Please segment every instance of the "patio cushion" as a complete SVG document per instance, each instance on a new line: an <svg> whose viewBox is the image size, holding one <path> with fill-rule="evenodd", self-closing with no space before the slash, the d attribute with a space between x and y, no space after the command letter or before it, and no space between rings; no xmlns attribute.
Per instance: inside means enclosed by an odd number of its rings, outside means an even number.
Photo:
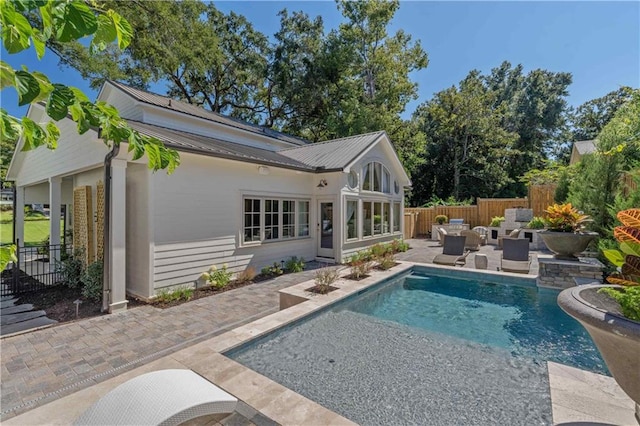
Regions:
<svg viewBox="0 0 640 426"><path fill-rule="evenodd" d="M75 425L178 425L192 419L207 415L233 412L237 404L237 399L191 370L167 369L140 375L116 387L97 401L76 420Z"/></svg>

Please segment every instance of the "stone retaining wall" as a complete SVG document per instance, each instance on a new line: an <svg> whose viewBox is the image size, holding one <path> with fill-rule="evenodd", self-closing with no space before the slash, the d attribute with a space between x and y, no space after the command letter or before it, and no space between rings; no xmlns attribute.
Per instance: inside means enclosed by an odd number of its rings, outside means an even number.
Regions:
<svg viewBox="0 0 640 426"><path fill-rule="evenodd" d="M538 256L539 272L537 279L537 286L559 289L565 289L576 285L575 277L580 280L587 279L600 282L603 282L603 270L604 266L601 262L594 258L581 257L579 262L575 261L558 260L551 257L550 258Z"/></svg>

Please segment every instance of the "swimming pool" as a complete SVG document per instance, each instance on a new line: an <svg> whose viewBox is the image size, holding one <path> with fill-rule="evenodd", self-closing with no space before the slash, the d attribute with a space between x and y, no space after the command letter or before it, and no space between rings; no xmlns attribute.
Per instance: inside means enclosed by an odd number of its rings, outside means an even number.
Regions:
<svg viewBox="0 0 640 426"><path fill-rule="evenodd" d="M338 304L330 309L227 354L235 360L346 417L361 424L550 424L552 420L546 360L552 360L598 372L606 372L605 367L590 339L577 323L558 308L555 302L557 292L530 287L498 284L485 281L456 279L434 275L424 268L391 280Z"/></svg>

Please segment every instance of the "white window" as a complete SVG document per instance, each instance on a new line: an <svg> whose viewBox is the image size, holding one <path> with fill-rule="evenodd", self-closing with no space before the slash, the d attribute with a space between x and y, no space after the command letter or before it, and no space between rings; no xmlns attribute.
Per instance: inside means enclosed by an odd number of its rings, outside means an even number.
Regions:
<svg viewBox="0 0 640 426"><path fill-rule="evenodd" d="M383 203L382 227L382 232L383 234L387 234L391 232L390 223L390 203Z"/></svg>
<svg viewBox="0 0 640 426"><path fill-rule="evenodd" d="M265 202L265 240L271 240L280 238L279 231L279 200L275 200L267 199Z"/></svg>
<svg viewBox="0 0 640 426"><path fill-rule="evenodd" d="M261 239L260 235L261 227L261 207L260 209L261 199L256 199L246 198L244 201L244 242L260 241Z"/></svg>
<svg viewBox="0 0 640 426"><path fill-rule="evenodd" d="M296 236L295 229L295 206L296 202L291 200L282 200L282 225L283 223L282 232L282 238L292 238Z"/></svg>
<svg viewBox="0 0 640 426"><path fill-rule="evenodd" d="M358 185L358 176L356 172L352 170L349 174L348 177L348 187L351 189L356 189Z"/></svg>
<svg viewBox="0 0 640 426"><path fill-rule="evenodd" d="M371 191L391 194L391 175L387 168L382 163L376 162L372 162L365 165L362 170L363 170L362 189L365 191Z"/></svg>
<svg viewBox="0 0 640 426"><path fill-rule="evenodd" d="M354 200L347 200L346 208L346 221L347 235L347 239L358 239L358 201Z"/></svg>
<svg viewBox="0 0 640 426"><path fill-rule="evenodd" d="M373 163L368 163L370 164L365 165L363 169L363 178L362 185L363 185L362 189L365 190L371 190L371 175L372 175L371 171L373 167Z"/></svg>
<svg viewBox="0 0 640 426"><path fill-rule="evenodd" d="M298 201L298 224L297 222L298 231L297 235L300 237L309 236L309 201Z"/></svg>
<svg viewBox="0 0 640 426"><path fill-rule="evenodd" d="M363 237L371 236L373 227L372 219L373 207L373 202L363 202Z"/></svg>
<svg viewBox="0 0 640 426"><path fill-rule="evenodd" d="M373 231L374 235L378 235L382 234L382 203L377 202L372 204L374 204L373 216L374 220L374 227Z"/></svg>
<svg viewBox="0 0 640 426"><path fill-rule="evenodd" d="M399 202L394 202L393 205L393 232L399 232L400 230L400 217L401 207Z"/></svg>
<svg viewBox="0 0 640 426"><path fill-rule="evenodd" d="M252 242L281 240L309 236L309 201L274 199L264 199L251 197L243 199L243 242Z"/></svg>

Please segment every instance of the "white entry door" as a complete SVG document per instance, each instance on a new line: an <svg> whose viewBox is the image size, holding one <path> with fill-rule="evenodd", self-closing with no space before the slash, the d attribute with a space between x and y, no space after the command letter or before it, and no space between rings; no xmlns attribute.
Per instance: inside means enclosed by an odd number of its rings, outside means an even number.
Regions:
<svg viewBox="0 0 640 426"><path fill-rule="evenodd" d="M327 201L320 201L318 204L318 221L319 219L318 228L318 256L334 259L334 210L334 203Z"/></svg>

